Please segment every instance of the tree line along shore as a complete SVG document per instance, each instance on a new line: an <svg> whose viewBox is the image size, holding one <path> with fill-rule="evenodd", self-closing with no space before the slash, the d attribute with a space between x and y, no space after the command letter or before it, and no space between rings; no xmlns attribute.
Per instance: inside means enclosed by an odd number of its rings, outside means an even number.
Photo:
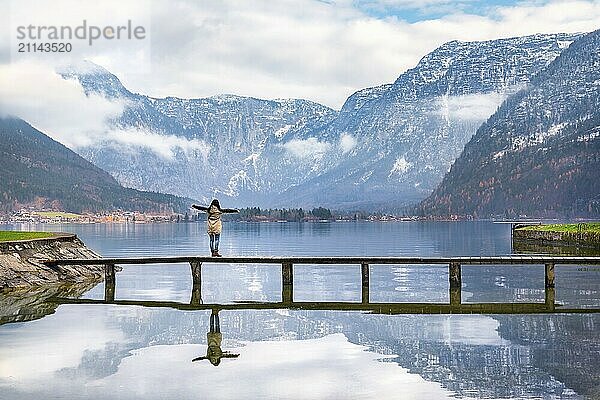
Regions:
<svg viewBox="0 0 600 400"><path fill-rule="evenodd" d="M36 211L24 209L8 215L0 216L0 223L150 223L173 222L179 223L203 221L206 217L192 209L185 213L153 214L149 213L124 211L119 210L107 213L83 214L55 211ZM339 221L366 220L379 221L412 220L420 219L418 217L392 214L383 212L345 211L338 211L322 207L316 207L311 209L295 208L270 208L251 207L240 209L240 213L230 214L225 217L228 221L253 222L288 222Z"/></svg>

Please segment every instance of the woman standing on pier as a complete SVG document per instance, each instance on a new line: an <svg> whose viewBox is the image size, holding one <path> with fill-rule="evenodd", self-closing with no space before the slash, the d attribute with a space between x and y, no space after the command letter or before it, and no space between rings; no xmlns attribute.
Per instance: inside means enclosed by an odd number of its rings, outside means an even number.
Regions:
<svg viewBox="0 0 600 400"><path fill-rule="evenodd" d="M240 211L236 209L221 209L218 199L213 199L211 203L208 207L199 206L194 204L192 208L202 211L207 213L207 232L209 236L211 253L213 257L222 257L219 253L219 247L220 237L222 230L222 225L221 216L225 213L235 213Z"/></svg>

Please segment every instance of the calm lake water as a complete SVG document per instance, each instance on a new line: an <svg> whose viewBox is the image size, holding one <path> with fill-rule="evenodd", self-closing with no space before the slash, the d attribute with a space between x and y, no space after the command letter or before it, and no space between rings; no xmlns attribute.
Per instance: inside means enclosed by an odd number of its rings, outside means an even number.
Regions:
<svg viewBox="0 0 600 400"><path fill-rule="evenodd" d="M207 354L211 310L183 311L174 309L102 304L49 306L43 308L43 318L0 325L0 399L20 399L324 399L563 398L572 399L600 397L600 314L508 315L380 315L353 311L269 310L222 310L218 312L223 350L240 356L222 359L218 367L205 360L194 362L190 360ZM511 254L510 225L487 222L424 222L390 223L350 222L346 223L226 223L220 251L227 255L293 255L442 256ZM75 232L90 247L105 256L208 255L208 240L203 222L198 224L11 226L7 228ZM544 302L544 266L463 266L463 302ZM239 301L277 302L281 300L281 269L273 266L212 264L203 266L202 302L229 304ZM447 266L375 266L371 267L370 299L379 302L449 302ZM116 299L169 301L189 303L192 288L189 264L126 266L117 274ZM361 302L360 266L294 266L294 301ZM556 303L576 307L600 307L600 270L558 266L556 276ZM103 299L105 287L101 284L84 293L82 298Z"/></svg>

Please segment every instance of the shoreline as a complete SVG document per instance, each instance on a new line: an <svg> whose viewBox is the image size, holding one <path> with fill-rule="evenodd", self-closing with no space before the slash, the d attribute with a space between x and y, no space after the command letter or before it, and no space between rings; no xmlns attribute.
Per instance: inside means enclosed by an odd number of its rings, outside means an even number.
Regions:
<svg viewBox="0 0 600 400"><path fill-rule="evenodd" d="M46 238L4 241L0 243L0 292L7 292L16 290L55 286L67 283L76 284L102 281L104 277L104 266L75 266L61 267L58 271L48 267L42 262L50 259L63 258L100 258L99 254L88 248L75 234L60 232Z"/></svg>
<svg viewBox="0 0 600 400"><path fill-rule="evenodd" d="M600 250L600 229L597 228L600 224L596 223L586 224L581 223L579 224L533 225L519 226L514 226L511 232L513 247L527 246L548 247L580 248Z"/></svg>

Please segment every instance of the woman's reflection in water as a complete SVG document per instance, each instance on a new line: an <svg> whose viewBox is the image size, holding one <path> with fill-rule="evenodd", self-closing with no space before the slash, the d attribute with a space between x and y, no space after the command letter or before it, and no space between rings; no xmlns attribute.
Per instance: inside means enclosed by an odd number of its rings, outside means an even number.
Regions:
<svg viewBox="0 0 600 400"><path fill-rule="evenodd" d="M227 351L222 351L221 347L222 339L222 335L220 331L220 326L218 313L219 309L213 309L210 318L210 330L207 334L207 342L208 344L206 356L198 357L192 360L193 362L208 359L212 365L217 366L220 364L222 358L237 358L240 354L233 354Z"/></svg>

